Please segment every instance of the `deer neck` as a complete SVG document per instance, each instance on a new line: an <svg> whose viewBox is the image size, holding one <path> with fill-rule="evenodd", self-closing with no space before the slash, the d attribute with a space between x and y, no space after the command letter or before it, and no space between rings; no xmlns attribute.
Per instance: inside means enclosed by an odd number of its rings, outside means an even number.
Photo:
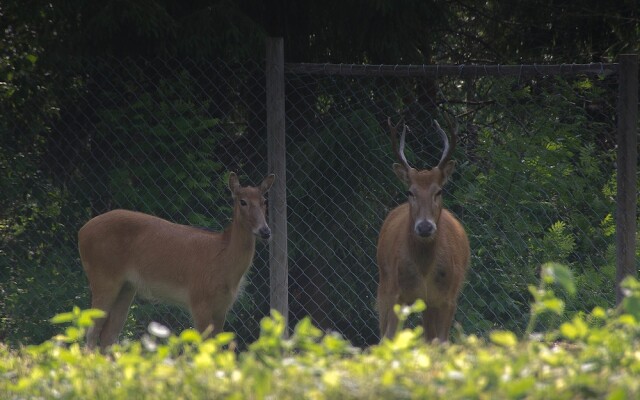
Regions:
<svg viewBox="0 0 640 400"><path fill-rule="evenodd" d="M246 272L252 263L255 251L256 239L253 233L244 227L234 217L234 221L226 228L224 233L226 245L223 251L223 257L230 272L229 276L235 284L240 281L242 277Z"/></svg>
<svg viewBox="0 0 640 400"><path fill-rule="evenodd" d="M439 232L437 232L435 237L428 239L421 238L414 233L413 229L413 225L409 223L408 230L408 236L407 243L411 254L415 262L420 268L425 275L431 268L435 261L436 248Z"/></svg>

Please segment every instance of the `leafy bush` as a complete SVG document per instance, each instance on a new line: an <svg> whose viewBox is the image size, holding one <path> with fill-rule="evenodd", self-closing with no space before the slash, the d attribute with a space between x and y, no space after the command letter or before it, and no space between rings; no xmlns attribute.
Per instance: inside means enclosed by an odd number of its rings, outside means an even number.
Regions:
<svg viewBox="0 0 640 400"><path fill-rule="evenodd" d="M578 295L567 302L567 311L587 311L598 305L614 305L615 298L613 281L615 274L613 223L615 174L611 167L615 156L610 137L614 131L613 121L604 114L594 113L586 104L599 104L606 93L606 82L598 78L577 77L572 79L541 78L513 81L478 80L474 86L474 99L494 99L500 106L480 108L472 112L467 124L467 151L453 183L455 191L448 204L460 214L470 237L473 256L468 282L460 307L466 317L465 329L478 332L481 327L498 326L518 332L525 330L528 305L527 286L535 280L539 264L554 260L569 266L574 272Z"/></svg>
<svg viewBox="0 0 640 400"><path fill-rule="evenodd" d="M156 325L150 325L148 334L141 340L114 346L104 354L84 348L81 343L84 330L100 312L93 310L75 310L52 318L55 323L72 322L65 332L41 344L13 350L0 344L0 389L6 398L103 398L108 399L145 398L163 399L186 398L279 398L342 398L606 398L615 399L636 398L640 393L640 383L637 379L640 363L637 349L640 344L640 282L630 278L624 282L626 297L619 308L606 311L596 306L591 313L582 313L546 332L520 337L509 331L493 331L488 341L473 335L459 337L454 344L423 344L421 327L400 331L395 338L364 350L357 348L337 334L324 334L306 319L299 322L290 338L283 338L284 319L276 313L262 321L260 337L245 352L237 353L232 333L224 333L204 340L196 331L186 330L176 336ZM561 312L564 302L555 296L552 285L558 284L569 292L575 289L569 270L556 264L548 264L542 267L542 278L538 288L530 287L535 301L531 307L533 319L550 312ZM401 320L422 307L417 305L398 309Z"/></svg>

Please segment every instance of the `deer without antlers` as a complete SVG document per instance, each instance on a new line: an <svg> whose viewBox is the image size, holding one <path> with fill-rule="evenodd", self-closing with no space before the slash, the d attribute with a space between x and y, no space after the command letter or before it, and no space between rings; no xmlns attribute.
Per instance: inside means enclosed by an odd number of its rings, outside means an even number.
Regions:
<svg viewBox="0 0 640 400"><path fill-rule="evenodd" d="M237 175L231 172L228 184L233 200L233 218L231 224L222 232L213 232L200 228L176 224L154 216L126 210L114 210L91 219L80 230L78 236L80 257L89 282L92 297L91 306L106 311L107 317L97 320L87 333L87 345L94 348L98 343L104 348L114 343L123 327L131 303L136 293L188 308L194 321L196 329L203 332L212 324L212 335L222 331L227 312L235 300L241 280L251 264L254 257L256 238L269 239L271 232L265 220L266 204L264 196L276 177L272 174L266 177L258 187L241 187Z"/></svg>
<svg viewBox="0 0 640 400"><path fill-rule="evenodd" d="M454 171L455 163L451 158L456 142L456 133L454 128L450 145L447 135L435 120L435 128L444 140L444 150L438 165L432 169L418 170L411 167L404 154L405 137L407 126L403 126L398 149L397 126L392 125L389 117L388 122L391 133L392 148L400 163L393 163L393 169L398 178L408 186L408 201L392 210L387 216L380 231L377 248L377 259L379 270L379 284L377 298L381 337L393 338L397 329L398 320L394 310L394 304L410 304L420 298L427 304L422 316L425 339L447 341L452 322L457 306L457 299L468 267L470 256L469 242L464 229L460 223L442 204L442 187Z"/></svg>

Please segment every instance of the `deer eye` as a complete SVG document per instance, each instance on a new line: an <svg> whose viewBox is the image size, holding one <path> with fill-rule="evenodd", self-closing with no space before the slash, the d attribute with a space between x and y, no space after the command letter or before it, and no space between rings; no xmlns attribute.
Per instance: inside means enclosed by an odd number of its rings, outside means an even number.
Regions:
<svg viewBox="0 0 640 400"><path fill-rule="evenodd" d="M408 190L407 193L407 197L414 197L414 193L410 190Z"/></svg>
<svg viewBox="0 0 640 400"><path fill-rule="evenodd" d="M435 194L436 197L438 197L442 195L442 189L439 189Z"/></svg>
<svg viewBox="0 0 640 400"><path fill-rule="evenodd" d="M247 206L247 202L243 199L240 200L240 205L243 206Z"/></svg>

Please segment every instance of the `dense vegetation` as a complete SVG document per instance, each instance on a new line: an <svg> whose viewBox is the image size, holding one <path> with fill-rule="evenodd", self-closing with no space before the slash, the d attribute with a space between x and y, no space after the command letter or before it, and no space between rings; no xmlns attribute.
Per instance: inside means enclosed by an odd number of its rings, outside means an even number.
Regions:
<svg viewBox="0 0 640 400"><path fill-rule="evenodd" d="M625 283L626 297L619 308L607 310L598 307L544 332L529 331L521 338L509 331L494 331L487 340L471 335L460 335L453 344L425 344L422 340L422 328L402 330L394 339L362 350L335 334L324 334L306 319L300 322L289 339L283 339L284 324L281 316L276 314L262 320L260 337L245 352L237 353L232 334L225 333L210 339L204 339L192 329L173 336L165 327L152 324L147 335L140 340L113 347L104 354L82 347L82 332L97 314L95 310L76 310L53 317L55 323L72 323L64 332L41 344L12 349L0 344L0 389L6 399L47 398L78 398L115 399L142 398L166 399L182 398L277 399L436 398L569 399L582 398L632 399L640 395L640 384L636 378L640 368L640 283L630 278ZM575 292L569 269L549 263L543 267L541 284L529 288L535 300L532 308L531 321L549 313L561 315L564 303L553 293L559 287L570 294ZM412 312L420 311L424 304L397 310L403 321Z"/></svg>

